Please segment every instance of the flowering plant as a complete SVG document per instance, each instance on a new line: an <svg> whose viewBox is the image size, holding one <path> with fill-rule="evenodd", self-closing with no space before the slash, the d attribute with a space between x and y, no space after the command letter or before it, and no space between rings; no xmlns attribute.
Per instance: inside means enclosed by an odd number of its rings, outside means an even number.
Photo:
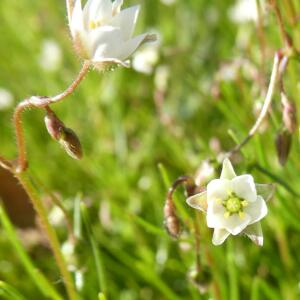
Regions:
<svg viewBox="0 0 300 300"><path fill-rule="evenodd" d="M261 246L263 245L263 236L261 226L259 221L266 216L268 210L265 202L270 199L273 193L273 186L269 184L255 184L252 176L248 174L237 176L229 159L224 159L223 166L220 178L212 180L208 183L206 191L199 193L187 198L187 203L194 208L206 212L207 227L214 228L213 241L213 245L219 245L223 243L230 234L235 235L242 233L246 234L252 241Z"/></svg>
<svg viewBox="0 0 300 300"><path fill-rule="evenodd" d="M155 39L155 35L150 35L145 33L134 37L132 37L139 11L139 6L134 6L120 11L124 0L117 0L112 3L111 0L88 0L82 10L81 0L76 0L74 9L68 13L69 21L69 25L75 48L78 54L84 59L89 61L94 65L99 67L106 63L116 63L126 66L126 60L139 46L148 41Z"/></svg>

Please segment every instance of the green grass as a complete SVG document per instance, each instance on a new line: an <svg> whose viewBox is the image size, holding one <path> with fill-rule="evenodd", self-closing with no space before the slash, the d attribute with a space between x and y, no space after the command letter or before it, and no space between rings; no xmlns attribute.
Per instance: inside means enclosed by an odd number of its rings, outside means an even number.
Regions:
<svg viewBox="0 0 300 300"><path fill-rule="evenodd" d="M184 234L180 241L174 241L165 233L163 223L163 206L168 187L178 176L194 174L203 160L218 157L212 146L212 138L217 138L223 151L228 150L244 137L255 120L254 107L264 97L275 51L283 46L274 14L270 8L265 16L264 29L267 59L262 64L260 44L255 24L251 22L238 25L231 23L227 12L235 1L177 0L173 6L165 6L158 0L125 1L125 5L141 3L141 12L137 33L152 28L161 34L160 58L156 68L163 65L169 68L169 80L160 114L154 100L155 90L155 74L143 75L131 69L117 68L114 72L99 73L92 70L73 95L61 103L52 107L59 117L79 135L84 151L84 158L80 161L73 161L47 133L43 121L44 113L38 110L25 111L24 118L31 177L44 186L36 186L41 196L45 196L47 190L58 193L74 221L75 235L79 238L70 262L81 299L122 300L176 300L217 299L214 292L217 285L222 299L299 299L300 261L300 187L299 134L295 134L289 160L283 168L278 162L275 149L275 135L281 124L281 111L279 89L275 95L272 116L262 132L243 148L241 159L236 163L237 173L251 172L258 183L273 182L277 185L275 197L269 204L269 213L262 223L265 241L264 248L259 248L243 237L231 237L220 247L211 246L211 232L204 227L204 215L200 215L200 248L203 266L212 265L212 287L202 296L188 279L188 273L195 265L194 236L187 231L194 215L194 211L185 205L182 190L175 194L179 215L184 222ZM9 89L18 101L30 95L55 95L64 89L72 80L80 68L80 60L74 55L68 31L64 1L56 0L0 0L0 87ZM2 206L0 212L0 299L56 299L65 298L63 283L50 250L42 243L29 248L7 217ZM13 159L16 154L11 110L0 111L0 154ZM47 72L39 65L39 57L44 39L54 39L60 46L63 54L61 67L54 72ZM212 92L221 65L242 58L251 63L251 68L244 63L233 81L220 81L217 98ZM293 60L289 65L285 80L287 95L299 105L299 61ZM296 48L300 49L300 24L292 25L286 1L279 1L288 33L293 37ZM56 227L61 243L67 242L67 230L65 224ZM267 80L263 86L253 74L252 69ZM300 16L300 3L294 0L295 12ZM162 122L162 114L172 121L166 124Z"/></svg>

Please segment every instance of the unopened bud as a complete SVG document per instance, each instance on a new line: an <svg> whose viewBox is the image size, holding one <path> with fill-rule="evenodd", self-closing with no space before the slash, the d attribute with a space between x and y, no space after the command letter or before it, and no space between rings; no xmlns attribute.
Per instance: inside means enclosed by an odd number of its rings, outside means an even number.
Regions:
<svg viewBox="0 0 300 300"><path fill-rule="evenodd" d="M168 233L174 238L178 238L181 232L180 222L178 218L176 213L176 209L174 204L172 200L172 197L169 193L165 203L164 210L164 221L165 227Z"/></svg>
<svg viewBox="0 0 300 300"><path fill-rule="evenodd" d="M281 93L281 100L283 107L283 121L284 125L290 133L294 133L297 129L297 113L295 103L290 100L287 97L284 93Z"/></svg>
<svg viewBox="0 0 300 300"><path fill-rule="evenodd" d="M60 130L59 142L63 147L67 153L69 155L73 158L78 160L82 158L83 152L82 154L82 149L80 141L76 134L72 129L64 127L63 126Z"/></svg>
<svg viewBox="0 0 300 300"><path fill-rule="evenodd" d="M44 119L47 130L51 137L56 140L59 140L62 130L65 126L62 121L58 118L54 112L50 110L47 110L47 113Z"/></svg>
<svg viewBox="0 0 300 300"><path fill-rule="evenodd" d="M198 289L201 294L207 293L210 284L212 280L212 276L210 270L206 267L205 267L199 271L195 269L191 270L188 275L189 278L193 285Z"/></svg>
<svg viewBox="0 0 300 300"><path fill-rule="evenodd" d="M290 152L292 141L292 136L290 132L288 130L284 129L284 130L279 131L276 137L276 147L278 159L280 163L282 166L285 165L286 162L288 158Z"/></svg>

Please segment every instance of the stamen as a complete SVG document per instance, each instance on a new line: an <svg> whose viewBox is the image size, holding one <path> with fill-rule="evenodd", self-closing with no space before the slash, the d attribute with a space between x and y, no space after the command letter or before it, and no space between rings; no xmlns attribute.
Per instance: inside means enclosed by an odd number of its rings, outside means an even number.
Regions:
<svg viewBox="0 0 300 300"><path fill-rule="evenodd" d="M245 213L241 211L239 213L239 217L242 219L244 219L245 215Z"/></svg>
<svg viewBox="0 0 300 300"><path fill-rule="evenodd" d="M242 206L244 207L248 206L249 202L248 204L248 201L245 200L241 202Z"/></svg>
<svg viewBox="0 0 300 300"><path fill-rule="evenodd" d="M231 213L228 211L227 210L224 214L224 216L226 219L230 217Z"/></svg>

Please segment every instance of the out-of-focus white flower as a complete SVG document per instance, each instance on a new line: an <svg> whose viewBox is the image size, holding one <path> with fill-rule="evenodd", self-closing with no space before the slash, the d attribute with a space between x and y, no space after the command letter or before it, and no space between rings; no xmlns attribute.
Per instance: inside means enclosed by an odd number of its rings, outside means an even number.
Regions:
<svg viewBox="0 0 300 300"><path fill-rule="evenodd" d="M5 110L9 108L13 105L14 101L14 98L12 94L9 90L2 88L0 88L0 110Z"/></svg>
<svg viewBox="0 0 300 300"><path fill-rule="evenodd" d="M166 5L170 6L174 4L175 4L176 0L161 0L162 3Z"/></svg>
<svg viewBox="0 0 300 300"><path fill-rule="evenodd" d="M42 68L47 71L52 72L57 70L60 68L62 61L62 51L59 45L56 41L50 39L46 39L43 43L42 48L39 59L39 62Z"/></svg>
<svg viewBox="0 0 300 300"><path fill-rule="evenodd" d="M269 200L273 194L274 190L274 186L269 184L255 184L252 176L248 174L239 176L236 175L229 159L225 159L223 163L222 173L219 179L215 179L209 182L206 191L187 198L187 203L192 207L206 212L207 226L214 229L213 240L213 245L219 245L223 243L230 234L235 235L242 233L246 234L252 241L261 246L263 245L263 236L261 226L259 221L266 216L268 210L265 201Z"/></svg>
<svg viewBox="0 0 300 300"><path fill-rule="evenodd" d="M132 61L132 66L136 71L141 73L148 74L148 75L152 73L155 65L156 65L159 59L159 47L157 43L153 44L145 47L137 52L135 54Z"/></svg>
<svg viewBox="0 0 300 300"><path fill-rule="evenodd" d="M257 6L256 5L256 0L238 0L235 5L231 8L229 12L229 16L232 21L236 23L242 23L250 21L252 21L256 22L258 18Z"/></svg>
<svg viewBox="0 0 300 300"><path fill-rule="evenodd" d="M143 34L132 37L139 11L139 6L134 6L121 11L123 0L115 0L112 4L111 0L88 0L83 10L81 4L81 0L75 0L75 4L72 11L68 12L70 29L73 39L75 47L79 55L84 59L90 61L96 66L101 66L106 63L115 63L125 65L125 61L139 46L148 41L155 39L155 35Z"/></svg>

